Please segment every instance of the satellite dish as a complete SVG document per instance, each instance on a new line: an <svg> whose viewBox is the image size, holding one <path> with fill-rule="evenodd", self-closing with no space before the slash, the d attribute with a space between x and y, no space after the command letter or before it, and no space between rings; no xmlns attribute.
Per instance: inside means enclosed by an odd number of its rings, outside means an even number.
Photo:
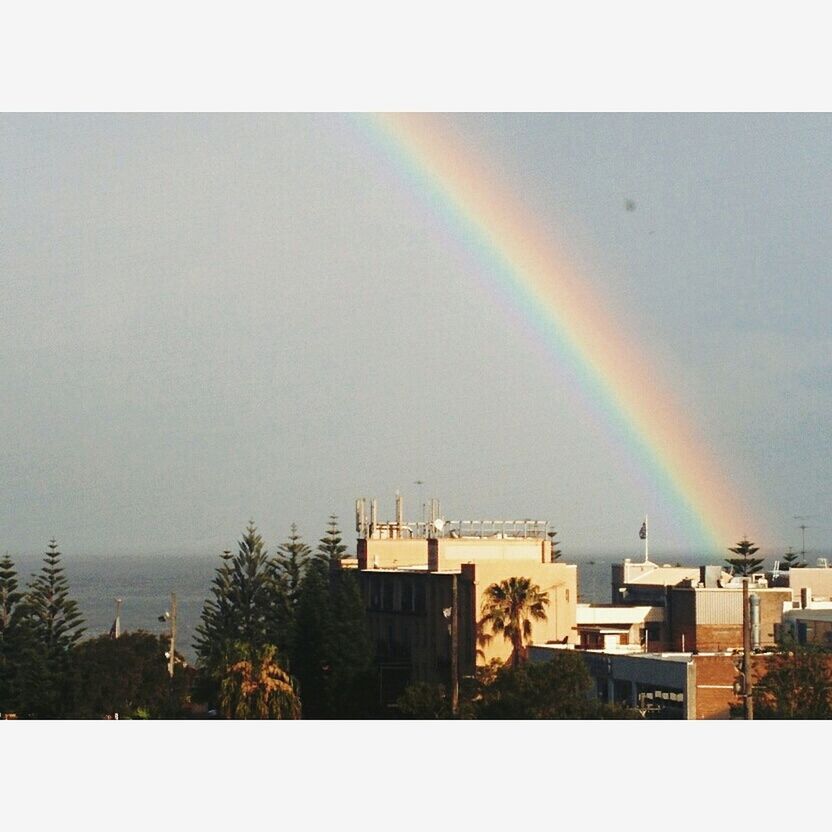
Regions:
<svg viewBox="0 0 832 832"><path fill-rule="evenodd" d="M440 518L436 518L433 522L434 529L440 533L444 527L445 523L444 519Z"/></svg>

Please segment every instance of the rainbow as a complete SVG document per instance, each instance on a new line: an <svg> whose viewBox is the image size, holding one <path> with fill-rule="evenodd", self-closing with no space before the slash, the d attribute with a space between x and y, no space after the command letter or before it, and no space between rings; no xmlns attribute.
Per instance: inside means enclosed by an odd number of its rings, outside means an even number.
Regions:
<svg viewBox="0 0 832 832"><path fill-rule="evenodd" d="M729 487L729 481L703 441L696 434L668 389L662 389L646 355L606 310L604 299L567 261L516 194L495 180L490 165L478 161L468 148L458 147L432 116L387 114L369 117L373 134L442 217L445 224L484 260L492 285L527 325L531 325L544 352L579 379L584 392L598 412L592 415L610 431L623 436L637 477L650 482L675 506L682 522L697 539L691 542L712 552L722 551L749 527L749 514Z"/></svg>

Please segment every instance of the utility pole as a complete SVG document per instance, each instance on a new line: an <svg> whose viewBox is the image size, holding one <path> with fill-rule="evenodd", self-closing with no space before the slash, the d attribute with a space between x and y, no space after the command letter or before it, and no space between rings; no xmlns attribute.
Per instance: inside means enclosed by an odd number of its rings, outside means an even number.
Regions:
<svg viewBox="0 0 832 832"><path fill-rule="evenodd" d="M743 624L743 657L742 666L743 688L742 694L744 699L746 720L753 720L753 686L751 676L751 637L749 607L749 579L746 575L742 580Z"/></svg>
<svg viewBox="0 0 832 832"><path fill-rule="evenodd" d="M171 592L170 625L170 642L169 653L168 670L171 680L174 676L175 660L175 647L176 639L177 617L176 594Z"/></svg>
<svg viewBox="0 0 832 832"><path fill-rule="evenodd" d="M117 639L120 637L120 611L122 603L123 598L115 598L115 615L113 633L114 638Z"/></svg>
<svg viewBox="0 0 832 832"><path fill-rule="evenodd" d="M452 674L451 687L451 710L454 717L458 716L459 700L459 638L458 633L459 627L458 594L458 576L455 572L452 576L452 603L451 626L451 670Z"/></svg>

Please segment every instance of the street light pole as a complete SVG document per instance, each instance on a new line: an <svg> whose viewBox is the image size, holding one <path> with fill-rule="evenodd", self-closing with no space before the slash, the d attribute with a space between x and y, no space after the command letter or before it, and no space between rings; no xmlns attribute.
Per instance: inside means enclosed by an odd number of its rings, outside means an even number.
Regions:
<svg viewBox="0 0 832 832"><path fill-rule="evenodd" d="M170 624L170 642L169 653L168 670L171 680L174 675L177 620L176 593L171 593Z"/></svg>
<svg viewBox="0 0 832 832"><path fill-rule="evenodd" d="M115 615L113 631L113 637L117 640L120 636L120 611L123 599L121 598L115 598Z"/></svg>
<svg viewBox="0 0 832 832"><path fill-rule="evenodd" d="M451 710L454 717L458 715L459 701L459 637L458 633L459 627L458 596L458 576L455 572L452 576L451 623L450 621L451 637Z"/></svg>
<svg viewBox="0 0 832 832"><path fill-rule="evenodd" d="M743 660L742 664L743 684L743 693L745 708L745 720L753 720L753 686L751 678L751 640L749 606L749 579L746 575L742 580L743 624Z"/></svg>

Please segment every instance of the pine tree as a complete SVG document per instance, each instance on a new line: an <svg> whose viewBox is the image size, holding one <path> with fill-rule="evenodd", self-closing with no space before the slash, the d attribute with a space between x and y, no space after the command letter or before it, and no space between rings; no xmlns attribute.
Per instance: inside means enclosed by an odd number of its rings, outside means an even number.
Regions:
<svg viewBox="0 0 832 832"><path fill-rule="evenodd" d="M299 681L304 717L315 719L330 716L328 697L329 692L327 680L331 669L331 651L332 629L334 624L329 586L329 569L320 561L315 558L306 570L300 586L296 616L296 636L292 668Z"/></svg>
<svg viewBox="0 0 832 832"><path fill-rule="evenodd" d="M205 697L213 702L218 694L220 682L219 675L227 664L229 652L241 644L258 655L267 644L275 647L285 656L291 643L291 628L290 611L283 586L275 573L274 564L269 557L260 534L251 521L239 542L237 555L225 551L212 583L210 598L205 602L200 623L197 627L194 645L203 682Z"/></svg>
<svg viewBox="0 0 832 832"><path fill-rule="evenodd" d="M23 592L19 591L17 573L10 557L7 553L0 562L0 713L18 713L21 705L21 687L20 672L23 660L24 634L22 617L24 609L21 603L23 599Z"/></svg>
<svg viewBox="0 0 832 832"><path fill-rule="evenodd" d="M69 597L69 586L61 564L57 543L53 538L48 547L40 572L33 576L23 602L25 623L32 650L24 669L26 687L30 691L25 706L34 716L45 717L61 716L72 708L68 700L70 688L71 652L80 639L85 629L76 602Z"/></svg>
<svg viewBox="0 0 832 832"><path fill-rule="evenodd" d="M788 551L785 553L781 567L785 571L794 568L802 568L806 566L805 561L800 562L800 554L793 551L792 547L789 547Z"/></svg>
<svg viewBox="0 0 832 832"><path fill-rule="evenodd" d="M327 677L328 701L331 715L336 718L361 718L375 715L378 697L374 647L367 621L364 603L355 570L341 569L334 573L331 584L332 619L335 623L330 632L329 653L329 670Z"/></svg>
<svg viewBox="0 0 832 832"><path fill-rule="evenodd" d="M342 542L341 534L338 524L336 515L330 515L328 528L324 537L320 539L318 549L318 557L325 561L330 566L342 559L347 548Z"/></svg>
<svg viewBox="0 0 832 832"><path fill-rule="evenodd" d="M743 577L750 576L760 571L760 570L765 559L751 557L759 550L754 544L745 538L734 547L728 549L738 557L726 559L726 563L731 566L733 573Z"/></svg>
<svg viewBox="0 0 832 832"><path fill-rule="evenodd" d="M311 548L303 542L302 537L298 534L297 525L292 523L288 540L279 546L275 559L278 574L283 581L289 601L293 609L297 606L302 578L308 561L311 555Z"/></svg>
<svg viewBox="0 0 832 832"><path fill-rule="evenodd" d="M238 551L233 557L227 549L223 554L212 583L211 596L205 603L200 623L197 627L194 647L201 662L210 664L226 654L228 645L239 642L249 644L256 648L270 642L281 648L284 640L280 631L281 609L285 604L282 589L274 574L273 563L269 557L262 538L251 521L238 544Z"/></svg>
<svg viewBox="0 0 832 832"><path fill-rule="evenodd" d="M558 548L559 542L557 539L557 531L554 530L547 533L551 543L551 561L553 562L560 558L563 552Z"/></svg>

